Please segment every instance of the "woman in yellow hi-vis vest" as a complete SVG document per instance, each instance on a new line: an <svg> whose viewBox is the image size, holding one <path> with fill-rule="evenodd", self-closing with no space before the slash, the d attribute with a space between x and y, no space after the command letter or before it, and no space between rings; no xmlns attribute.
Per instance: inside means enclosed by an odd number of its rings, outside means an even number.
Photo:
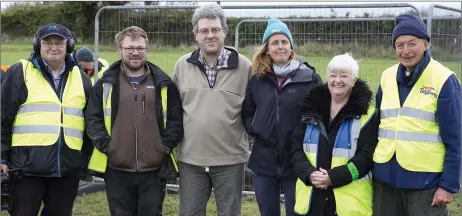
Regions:
<svg viewBox="0 0 462 216"><path fill-rule="evenodd" d="M313 87L305 96L302 102L302 116L301 121L294 132L291 160L298 178L296 186L296 201L294 210L297 215L322 216L372 216L372 186L370 169L372 164L372 154L377 142L378 119L374 108L370 106L372 92L364 81L358 78L358 64L348 53L343 55L335 56L328 65L327 74L328 79L327 83Z"/></svg>
<svg viewBox="0 0 462 216"><path fill-rule="evenodd" d="M89 156L85 149L91 150L91 142L85 134L84 113L92 85L90 80L75 64L70 55L74 48L74 41L66 27L58 24L47 24L39 29L35 36L34 43L34 51L29 59L20 61L10 67L2 85L2 124L1 141L2 172L14 169L21 169L24 177L16 183L12 195L12 204L11 215L37 215L43 202L42 215L59 215L68 216L72 214L73 205L79 184L81 168L87 164L84 156Z"/></svg>

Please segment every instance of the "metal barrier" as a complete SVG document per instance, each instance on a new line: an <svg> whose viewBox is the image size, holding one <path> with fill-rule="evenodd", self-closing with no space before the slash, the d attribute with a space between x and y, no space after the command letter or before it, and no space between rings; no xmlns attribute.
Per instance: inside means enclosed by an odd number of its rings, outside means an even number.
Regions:
<svg viewBox="0 0 462 216"><path fill-rule="evenodd" d="M462 54L461 41L461 36L462 29L461 25L462 23L461 18L462 10L441 5L435 4L431 4L428 9L427 24L427 31L431 38L430 46L432 54L432 57L440 61L446 61L445 65L454 71L462 79L462 72L460 62L460 58Z"/></svg>
<svg viewBox="0 0 462 216"><path fill-rule="evenodd" d="M178 58L195 48L195 41L190 21L193 11L197 6L134 6L107 6L100 9L96 15L95 22L95 55L98 56L101 50L101 44L115 44L107 39L113 40L114 36L117 32L130 25L137 25L143 27L146 31L150 40L150 44L154 50L148 57L149 60L160 65L162 69L169 73L172 71L173 66ZM228 15L228 24L229 30L224 44L231 46L237 44L235 36L239 37L239 45L248 40L241 34L249 34L249 32L240 30L242 23L233 24L242 19L257 18L270 15L280 18L291 18L298 17L303 18L317 16L323 16L327 15L340 17L332 19L331 23L343 20L350 23L354 22L354 18L346 18L341 14L346 13L345 16L367 17L376 14L382 15L385 13L392 17L399 13L410 12L420 15L421 13L415 6L403 3L401 4L368 4L350 5L346 4L338 5L267 5L237 6L221 6L227 14L235 14L235 17ZM170 21L166 18L174 14L182 14L180 19L168 26L164 26ZM255 29L251 34L255 37L261 38L263 34L264 26L263 30L259 29ZM344 33L330 33L327 29L323 34L327 37L333 37ZM296 43L301 42L297 37L303 33L293 32ZM118 59L113 49L112 57L108 61ZM351 51L355 54L354 50L348 49L337 49L341 52ZM169 53L166 56L164 53L156 52L159 49ZM242 52L246 57L251 58L250 53ZM335 49L338 44L334 44L331 49ZM152 40L156 41L155 45L151 45ZM252 45L257 45L256 40L254 40ZM332 56L334 53L330 53L325 56ZM392 26L394 21L390 20ZM305 53L298 53L302 55Z"/></svg>

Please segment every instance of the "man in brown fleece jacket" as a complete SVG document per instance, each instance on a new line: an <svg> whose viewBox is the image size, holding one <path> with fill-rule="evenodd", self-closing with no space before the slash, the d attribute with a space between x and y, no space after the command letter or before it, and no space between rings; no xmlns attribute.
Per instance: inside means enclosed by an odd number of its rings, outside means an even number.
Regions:
<svg viewBox="0 0 462 216"><path fill-rule="evenodd" d="M95 85L92 91L86 114L86 124L88 128L88 134L97 150L107 155L107 167L104 175L106 186L106 191L111 215L162 215L162 206L165 194L167 172L165 167L172 167L169 153L183 137L182 107L178 90L169 77L162 70L152 63L146 61L148 46L148 38L144 30L135 26L131 26L118 33L115 37L121 59L110 66L101 79ZM161 92L162 88L167 88L167 103L166 116L162 111L162 97ZM164 129L164 119L167 123Z"/></svg>

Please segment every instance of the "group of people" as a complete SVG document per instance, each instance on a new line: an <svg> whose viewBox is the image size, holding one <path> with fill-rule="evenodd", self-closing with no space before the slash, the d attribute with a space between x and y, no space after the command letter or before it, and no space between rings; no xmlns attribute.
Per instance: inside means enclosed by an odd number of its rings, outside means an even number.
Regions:
<svg viewBox="0 0 462 216"><path fill-rule="evenodd" d="M106 67L99 79L92 81L93 68L80 61L94 62L87 49L77 53L78 61L71 56L76 42L67 28L58 24L48 24L39 29L33 42L35 55L9 67L2 85L1 169L4 175L11 169L21 169L25 176L14 186L12 216L36 216L43 202L42 215L71 216L82 170L104 178L107 198L111 215L161 215L167 179L172 176L179 177L180 216L205 215L207 203L213 189L218 216L240 215L245 166L247 162L252 174L256 200L262 216L280 215L280 188L284 191L286 215L332 216L413 216L448 215L447 205L460 187L461 150L460 82L453 72L431 57L428 47L431 39L421 18L410 14L398 15L392 35L393 47L399 62L383 71L373 106L373 93L366 82L359 77L359 65L350 53L334 56L328 65L325 83L314 67L296 56L294 39L286 24L277 19L269 19L260 47L251 61L231 47L223 46L228 29L224 11L216 4L206 4L196 9L191 20L198 48L180 58L176 63L171 77L147 59L149 39L145 31L137 26L129 27L114 35L120 60L106 66L102 63L97 68ZM249 149L247 134L254 138L254 145Z"/></svg>

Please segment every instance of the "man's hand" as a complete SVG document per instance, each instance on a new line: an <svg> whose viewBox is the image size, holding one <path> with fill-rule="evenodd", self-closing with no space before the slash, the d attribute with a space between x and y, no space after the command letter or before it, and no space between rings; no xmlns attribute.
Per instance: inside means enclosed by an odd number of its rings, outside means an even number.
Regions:
<svg viewBox="0 0 462 216"><path fill-rule="evenodd" d="M8 166L5 164L1 164L1 173L4 175L6 175L8 171Z"/></svg>
<svg viewBox="0 0 462 216"><path fill-rule="evenodd" d="M445 190L441 188L438 188L435 193L434 196L431 206L438 205L446 205L452 202L453 198L453 197L452 193L450 193Z"/></svg>

